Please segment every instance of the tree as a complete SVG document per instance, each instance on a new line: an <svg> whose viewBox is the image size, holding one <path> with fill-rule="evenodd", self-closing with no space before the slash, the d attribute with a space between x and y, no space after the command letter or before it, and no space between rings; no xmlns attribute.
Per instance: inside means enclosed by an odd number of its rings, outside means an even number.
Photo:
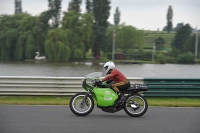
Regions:
<svg viewBox="0 0 200 133"><path fill-rule="evenodd" d="M21 0L15 0L15 14L22 13L22 7Z"/></svg>
<svg viewBox="0 0 200 133"><path fill-rule="evenodd" d="M21 19L18 29L19 32L20 30L16 44L15 57L15 59L20 60L29 59L33 59L35 55L37 44L37 37L38 33L37 30L37 26L39 18L40 17L35 17L28 14L26 16Z"/></svg>
<svg viewBox="0 0 200 133"><path fill-rule="evenodd" d="M12 60L16 58L15 52L17 47L17 45L16 45L19 38L20 31L19 28L21 20L29 16L27 14L21 13L22 14L8 15L4 15L0 16L0 58L4 60Z"/></svg>
<svg viewBox="0 0 200 133"><path fill-rule="evenodd" d="M184 24L182 23L178 23L177 26L172 30L176 31L180 28L184 26Z"/></svg>
<svg viewBox="0 0 200 133"><path fill-rule="evenodd" d="M59 23L61 10L61 0L48 0L49 2L49 8L51 15L52 27L54 28L58 28L59 27Z"/></svg>
<svg viewBox="0 0 200 133"><path fill-rule="evenodd" d="M123 26L117 33L116 44L118 44L120 49L122 49L125 53L130 49L135 50L133 49L137 49L142 50L143 44L143 36L141 36L142 31L136 30L137 29L131 26Z"/></svg>
<svg viewBox="0 0 200 133"><path fill-rule="evenodd" d="M93 56L96 58L100 57L100 50L103 48L101 47L105 47L106 43L105 38L106 38L105 33L106 35L106 31L108 24L108 22L107 21L110 15L110 0L94 0L92 6L94 17L94 24L93 28L94 38L94 43L92 51L93 51Z"/></svg>
<svg viewBox="0 0 200 133"><path fill-rule="evenodd" d="M116 25L113 27L109 27L107 30L106 37L107 35L107 44L105 48L102 50L105 52L112 52L112 39L113 30L115 29L117 34L116 35L116 40L115 45L116 49L120 49L122 52L127 53L128 49L129 50L135 51L133 50L139 51L137 50L142 51L143 47L144 39L143 35L143 31L137 30L132 26L128 26L123 24L121 25Z"/></svg>
<svg viewBox="0 0 200 133"><path fill-rule="evenodd" d="M25 46L26 47L25 54L26 58L29 59L33 59L33 56L35 56L36 49L35 42L33 35L30 34L27 39Z"/></svg>
<svg viewBox="0 0 200 133"><path fill-rule="evenodd" d="M168 9L167 16L167 28L168 34L171 30L172 32L173 27L172 20L173 16L173 12L171 4Z"/></svg>
<svg viewBox="0 0 200 133"><path fill-rule="evenodd" d="M155 41L156 49L161 50L163 49L165 42L163 38L161 37L159 37L154 40Z"/></svg>
<svg viewBox="0 0 200 133"><path fill-rule="evenodd" d="M92 13L93 9L93 2L92 1L94 0L86 0L86 12L88 13Z"/></svg>
<svg viewBox="0 0 200 133"><path fill-rule="evenodd" d="M67 37L66 32L63 30L59 28L55 28L55 29L50 30L48 33L47 39L45 43L45 53L49 60L52 61L68 61L70 57L71 48L70 50L69 46L69 42L66 40L70 40Z"/></svg>
<svg viewBox="0 0 200 133"><path fill-rule="evenodd" d="M115 11L114 17L114 21L115 25L119 24L120 20L120 14L121 14L118 7L117 7Z"/></svg>
<svg viewBox="0 0 200 133"><path fill-rule="evenodd" d="M47 35L48 31L50 28L49 21L51 18L51 11L49 10L47 11L45 11L41 13L38 19L38 21L36 25L37 28L35 28L36 34L36 47L38 52L40 52L40 54L44 54L45 52L45 42Z"/></svg>
<svg viewBox="0 0 200 133"><path fill-rule="evenodd" d="M1 57L2 59L11 60L15 59L16 60L33 59L35 55L35 52L38 51L43 54L44 54L44 40L46 39L46 35L48 28L44 28L48 25L45 24L47 20L45 20L42 16L44 15L43 12L41 16L31 16L30 14L24 13L20 13L22 14L8 15L2 16L1 23L0 28L1 26L0 33L0 42L2 42L1 48L0 49L4 52L0 52L1 53Z"/></svg>
<svg viewBox="0 0 200 133"><path fill-rule="evenodd" d="M192 29L189 24L186 24L186 25L178 29L176 34L175 37L174 41L172 42L172 46L181 51L183 51L183 47L187 40L191 35Z"/></svg>
<svg viewBox="0 0 200 133"><path fill-rule="evenodd" d="M69 46L71 50L70 60L71 59L83 59L85 56L86 51L89 49L91 42L93 19L92 14L87 13L83 14L73 10L72 10L68 12L64 12L64 15L62 23L62 29L65 30L66 36L68 36Z"/></svg>
<svg viewBox="0 0 200 133"><path fill-rule="evenodd" d="M69 2L69 4L68 11L73 10L78 11L76 12L81 12L81 10L80 6L82 2L82 0L71 0L71 2Z"/></svg>
<svg viewBox="0 0 200 133"><path fill-rule="evenodd" d="M195 54L195 47L196 35L194 34L188 38L183 47L183 51L186 52L190 52L194 54ZM200 42L200 38L198 38L198 42ZM198 53L200 53L200 49L198 49ZM200 46L199 43L198 46Z"/></svg>

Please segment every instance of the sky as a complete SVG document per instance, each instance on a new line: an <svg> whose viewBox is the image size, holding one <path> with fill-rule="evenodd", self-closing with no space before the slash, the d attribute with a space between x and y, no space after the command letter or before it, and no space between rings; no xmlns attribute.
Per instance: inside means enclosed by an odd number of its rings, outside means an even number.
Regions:
<svg viewBox="0 0 200 133"><path fill-rule="evenodd" d="M173 10L173 27L174 27L179 23L190 24L192 28L196 28L200 29L200 0L111 0L111 4L110 5L111 7L110 16L108 20L110 23L114 23L114 17L113 17L117 6L118 8L119 6L120 13L121 11L120 23L124 23L127 25L131 25L137 28L137 29L150 30L160 30L160 32L167 23L167 19L166 19L168 7L171 5ZM33 15L38 15L42 12L46 10L48 10L48 0L22 0L22 8L23 12L25 11ZM0 0L0 15L5 14L14 14L14 1L16 0ZM62 0L62 12L67 11L68 7L68 3L72 0ZM82 12L85 12L85 0L82 0L82 4L81 6Z"/></svg>

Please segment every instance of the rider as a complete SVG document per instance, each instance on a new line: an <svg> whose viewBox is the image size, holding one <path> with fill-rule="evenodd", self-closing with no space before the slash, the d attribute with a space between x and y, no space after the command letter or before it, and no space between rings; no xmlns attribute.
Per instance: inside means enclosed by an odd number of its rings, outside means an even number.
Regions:
<svg viewBox="0 0 200 133"><path fill-rule="evenodd" d="M130 87L130 83L128 79L118 70L115 68L115 64L111 61L109 61L105 63L103 67L104 67L105 74L107 75L106 77L102 79L102 82L111 80L115 82L112 82L110 87L117 93L119 97L117 101L118 104L124 103L122 102L125 100L124 95L119 91L125 90Z"/></svg>

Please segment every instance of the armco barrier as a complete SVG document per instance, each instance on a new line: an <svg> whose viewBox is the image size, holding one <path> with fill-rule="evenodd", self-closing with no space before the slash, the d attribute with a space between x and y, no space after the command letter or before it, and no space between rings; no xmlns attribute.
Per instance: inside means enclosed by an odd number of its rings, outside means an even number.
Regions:
<svg viewBox="0 0 200 133"><path fill-rule="evenodd" d="M72 95L78 92L85 92L81 85L83 77L39 77L19 76L0 76L0 95L60 95L58 96L65 95ZM143 83L143 78L129 78L131 84L138 83Z"/></svg>
<svg viewBox="0 0 200 133"><path fill-rule="evenodd" d="M65 77L31 77L21 76L17 77L13 76L8 76L4 77L0 77L0 95L71 95L78 92L82 92L83 90L81 87L81 78L77 77L63 78Z"/></svg>
<svg viewBox="0 0 200 133"><path fill-rule="evenodd" d="M83 77L41 77L19 76L0 76L0 95L60 95L58 96L67 95L72 95L78 92L85 92L81 85ZM200 95L200 79L192 79L176 78L178 79L172 78L144 78L132 77L128 77L129 81L130 79L131 84L138 83L146 84L148 87L148 91L144 92L143 91L144 96L154 97L159 96L172 96L179 97L177 96L192 97L199 97Z"/></svg>
<svg viewBox="0 0 200 133"><path fill-rule="evenodd" d="M181 78L144 78L144 85L145 83L148 87L148 91L143 93L146 96L154 96L152 97L161 96L168 96L173 97L171 96L180 97L199 97L200 95L200 79L190 78L191 79Z"/></svg>

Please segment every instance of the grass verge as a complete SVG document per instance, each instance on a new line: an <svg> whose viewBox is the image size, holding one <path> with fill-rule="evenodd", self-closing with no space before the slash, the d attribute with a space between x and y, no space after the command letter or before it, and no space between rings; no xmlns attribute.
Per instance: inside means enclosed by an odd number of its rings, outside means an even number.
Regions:
<svg viewBox="0 0 200 133"><path fill-rule="evenodd" d="M200 98L182 98L180 97L176 98L178 97L168 98L165 97L161 98L147 98L147 100L149 104L149 106L159 106L174 107L200 107Z"/></svg>
<svg viewBox="0 0 200 133"><path fill-rule="evenodd" d="M70 96L66 97L62 96L0 96L0 105L68 105L71 97ZM166 97L160 98L151 98L147 97L147 99L149 106L158 106L175 107L200 107L200 98L164 98Z"/></svg>
<svg viewBox="0 0 200 133"><path fill-rule="evenodd" d="M68 105L71 97L66 97L62 96L64 97L58 96L0 96L0 105Z"/></svg>

